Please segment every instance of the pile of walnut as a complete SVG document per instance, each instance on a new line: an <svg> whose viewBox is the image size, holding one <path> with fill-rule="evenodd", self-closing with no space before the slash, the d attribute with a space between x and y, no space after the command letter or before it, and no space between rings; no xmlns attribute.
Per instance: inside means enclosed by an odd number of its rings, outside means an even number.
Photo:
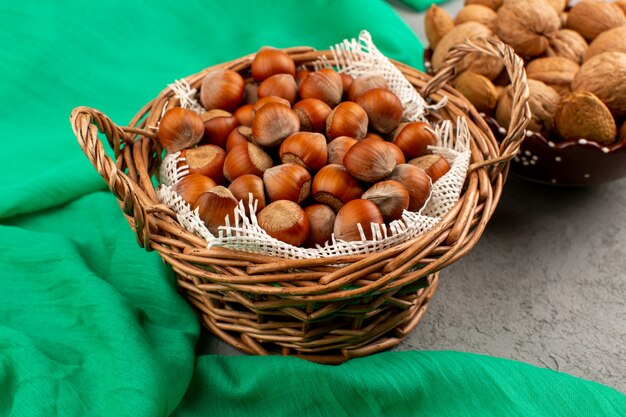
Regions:
<svg viewBox="0 0 626 417"><path fill-rule="evenodd" d="M436 72L441 66L445 55L452 45L472 38L493 36L510 45L525 62L530 94L529 104L533 118L528 129L558 140L573 140L584 139L606 145L626 140L626 1L609 2L588 0L579 2L569 8L566 0L466 0L465 6L453 20L442 8L432 6L425 16L425 30L432 49L432 69ZM460 74L451 84L466 97L478 110L495 117L500 126L509 127L512 92L507 74L497 58L475 55L466 58L458 65Z"/></svg>
<svg viewBox="0 0 626 417"><path fill-rule="evenodd" d="M166 111L159 125L158 140L169 153L180 152L178 167L188 166L188 173L173 188L199 215L212 234L217 235L221 226L234 224L234 211L241 200L250 211L256 199L256 215L259 226L271 236L292 245L308 247L325 244L333 237L347 241L361 240L360 225L367 239L372 239L371 224L382 224L400 220L404 210L418 211L429 198L432 184L451 168L443 156L431 154L427 147L436 144L436 135L429 124L421 122L402 122L403 107L399 98L389 90L385 78L374 76L354 79L329 68L312 71L297 68L293 60L285 51L264 47L254 56L249 73L220 69L209 70L203 79L198 99L207 111L203 114L177 107Z"/></svg>

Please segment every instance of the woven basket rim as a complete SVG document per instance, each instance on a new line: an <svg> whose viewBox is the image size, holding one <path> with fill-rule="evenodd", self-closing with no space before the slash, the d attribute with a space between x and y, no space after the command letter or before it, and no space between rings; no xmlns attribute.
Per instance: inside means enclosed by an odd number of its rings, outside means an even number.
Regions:
<svg viewBox="0 0 626 417"><path fill-rule="evenodd" d="M357 262L369 258L375 260L382 254L399 253L424 241L431 241L442 233L445 227L454 222L456 227L451 231L452 237L447 237L446 242L451 242L461 234L464 225L458 222L459 216L463 216L464 196L467 191L467 185L478 176L487 178L505 174L494 190L498 196L508 168L507 162L496 166L500 168L488 174L488 165L484 161L489 159L498 160L498 145L491 131L474 108L460 93L448 86L439 84L441 88L435 91L430 97L437 100L446 95L449 100L443 110L453 107L463 110L475 128L472 132L470 140L472 149L471 162L475 164L471 169L459 201L451 211L433 228L424 234L396 247L376 253L325 258L324 263L317 260L288 260L260 255L254 255L231 248L220 248L204 249L197 247L185 251L188 256L226 256L227 252L232 252L234 257L245 257L262 264L257 267L251 266L247 271L255 274L273 272L282 268L297 268L314 267L320 264ZM177 106L179 102L170 88L166 88L135 115L126 130L133 135L138 132L154 137L153 133L146 130L146 126L154 126L166 108ZM204 73L219 68L229 68L240 72L249 67L255 54L251 54L207 68L184 78L194 88L198 88ZM333 63L331 51L319 50L309 47L294 47L284 49L293 58L297 65L311 64L323 55ZM132 191L140 196L139 200L154 212L160 211L173 214L159 203L151 183L147 186L145 180L141 183L142 194L135 186ZM418 82L424 83L426 89L433 86L433 78L407 65L395 60L391 60L414 86ZM137 143L125 133L123 129L113 125L110 130L118 129L119 140L129 145ZM142 228L147 235L139 239L140 244L150 242L150 228ZM116 154L122 155L119 144L113 143ZM184 228L179 225L180 230L167 230L176 234L183 234ZM159 249L158 245L152 243L144 246L148 249ZM91 114L101 119L103 115L95 110ZM488 192L484 189L480 189L481 198ZM111 122L100 121L99 126L105 126ZM124 150L131 153L130 146L126 146ZM479 137L484 143L476 144ZM192 239L196 243L203 238ZM332 278L324 281L330 283ZM404 259L409 257L400 255Z"/></svg>

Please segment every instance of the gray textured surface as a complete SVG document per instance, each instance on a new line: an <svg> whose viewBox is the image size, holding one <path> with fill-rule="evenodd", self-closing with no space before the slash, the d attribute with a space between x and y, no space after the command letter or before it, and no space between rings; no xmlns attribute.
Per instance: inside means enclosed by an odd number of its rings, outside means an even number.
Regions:
<svg viewBox="0 0 626 417"><path fill-rule="evenodd" d="M501 201L481 240L467 256L442 272L439 287L423 320L399 349L442 350L448 349L480 353L522 361L603 383L626 393L626 209L626 180L586 189L558 188L534 184L510 177Z"/></svg>
<svg viewBox="0 0 626 417"><path fill-rule="evenodd" d="M481 240L467 256L442 272L439 287L422 322L396 350L455 350L485 354L527 362L605 384L626 393L626 179L588 189L548 187L510 177L501 201ZM401 16L424 42L423 14L413 12L396 1L390 1ZM225 354L239 354L235 350L211 336L204 335L201 350ZM457 0L443 5L453 16L460 7L461 2Z"/></svg>

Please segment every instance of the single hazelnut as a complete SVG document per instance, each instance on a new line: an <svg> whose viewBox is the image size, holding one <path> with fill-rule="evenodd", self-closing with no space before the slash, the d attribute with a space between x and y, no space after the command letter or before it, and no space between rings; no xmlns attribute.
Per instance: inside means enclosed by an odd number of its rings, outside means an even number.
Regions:
<svg viewBox="0 0 626 417"><path fill-rule="evenodd" d="M310 195L311 187L311 175L303 166L291 163L287 163L272 167L266 170L263 175L263 181L267 195L270 201L286 200L293 201L299 204L306 199Z"/></svg>
<svg viewBox="0 0 626 417"><path fill-rule="evenodd" d="M215 69L210 71L204 76L200 90L200 101L202 105L207 111L215 109L219 109L231 112L236 109L243 99L245 87L245 83L240 74L235 71L227 69Z"/></svg>
<svg viewBox="0 0 626 417"><path fill-rule="evenodd" d="M233 147L240 144L246 144L251 142L252 136L252 131L250 127L244 126L239 126L231 131L227 138L225 148L226 152L230 152Z"/></svg>
<svg viewBox="0 0 626 417"><path fill-rule="evenodd" d="M216 145L224 149L226 144L227 139L232 130L239 126L239 122L237 118L230 113L223 110L216 109L206 112L201 115L204 125L204 133L203 140L207 143Z"/></svg>
<svg viewBox="0 0 626 417"><path fill-rule="evenodd" d="M255 214L257 213L266 206L266 202L264 186L262 178L251 174L247 174L236 178L228 187L235 198L239 201L243 201L246 213L250 214L250 204L254 204L255 199L257 203Z"/></svg>
<svg viewBox="0 0 626 417"><path fill-rule="evenodd" d="M336 138L331 142L327 145L328 155L327 164L336 164L343 165L343 160L346 152L354 145L358 142L356 139L346 136L341 136Z"/></svg>
<svg viewBox="0 0 626 417"><path fill-rule="evenodd" d="M384 143L385 143L388 148L390 153L394 158L396 162L396 165L400 164L404 164L406 161L403 151L396 145L394 143L385 141Z"/></svg>
<svg viewBox="0 0 626 417"><path fill-rule="evenodd" d="M354 199L360 198L364 190L358 181L348 172L344 166L336 164L332 164L324 167L314 176L312 184L312 194L315 201L319 203L328 205L336 212L346 203Z"/></svg>
<svg viewBox="0 0 626 417"><path fill-rule="evenodd" d="M302 83L302 82L310 73L310 71L306 69L298 69L300 70L296 70L295 77L294 77L299 91L300 88Z"/></svg>
<svg viewBox="0 0 626 417"><path fill-rule="evenodd" d="M262 176L265 171L273 165L272 158L258 146L253 143L235 145L226 155L224 163L224 174L228 181L232 182L238 177L246 174L250 174L258 176Z"/></svg>
<svg viewBox="0 0 626 417"><path fill-rule="evenodd" d="M303 132L296 132L285 139L279 149L279 154L280 158L283 163L294 163L302 166L311 171L317 171L326 165L328 156L326 138L321 133Z"/></svg>
<svg viewBox="0 0 626 417"><path fill-rule="evenodd" d="M341 76L331 68L325 68L312 72L302 81L299 91L300 97L304 99L309 98L316 98L324 102L331 107L336 106L341 100L343 92L343 86Z"/></svg>
<svg viewBox="0 0 626 417"><path fill-rule="evenodd" d="M367 91L371 89L377 88L381 88L388 89L388 85L384 77L380 76L366 76L357 78L353 81L348 89L347 96L348 100L356 102L357 98L362 94Z"/></svg>
<svg viewBox="0 0 626 417"><path fill-rule="evenodd" d="M393 134L392 138L392 142L402 150L406 159L410 159L429 153L428 146L432 146L436 145L437 139L434 131L428 123L422 122L409 122L400 124Z"/></svg>
<svg viewBox="0 0 626 417"><path fill-rule="evenodd" d="M257 217L258 225L272 237L289 244L296 246L302 245L306 240L309 233L309 224L306 216L303 210L297 203L287 200L278 200L268 205L260 211Z"/></svg>
<svg viewBox="0 0 626 417"><path fill-rule="evenodd" d="M256 111L252 124L252 129L253 141L260 145L269 147L278 146L286 137L300 130L300 122L298 116L293 110L278 103L269 103Z"/></svg>
<svg viewBox="0 0 626 417"><path fill-rule="evenodd" d="M349 136L358 139L362 139L367 132L367 128L369 120L367 114L363 108L354 102L348 101L341 103L334 108L327 118L326 123L326 132L328 140L331 141L340 136Z"/></svg>
<svg viewBox="0 0 626 417"><path fill-rule="evenodd" d="M223 149L215 145L208 144L192 148L183 149L179 157L179 166L184 164L187 165L190 174L200 174L208 177L215 181L217 184L224 185L226 180L223 174L223 169L226 153Z"/></svg>
<svg viewBox="0 0 626 417"><path fill-rule="evenodd" d="M396 165L396 160L394 155L390 152L386 142L369 139L360 141L351 147L344 156L343 164L349 173L354 177L364 182L372 183L381 180L391 174Z"/></svg>
<svg viewBox="0 0 626 417"><path fill-rule="evenodd" d="M245 126L250 126L254 115L253 108L253 104L245 104L237 109L233 114L237 119L240 125Z"/></svg>
<svg viewBox="0 0 626 417"><path fill-rule="evenodd" d="M281 97L273 96L266 96L256 101L253 105L253 115L264 106L271 103L278 103L284 106L284 107L291 108L290 102Z"/></svg>
<svg viewBox="0 0 626 417"><path fill-rule="evenodd" d="M204 131L204 127L202 119L198 114L191 110L176 107L166 111L159 124L158 137L159 143L170 153L174 153L180 151L185 148L191 147L199 143L202 138Z"/></svg>
<svg viewBox="0 0 626 417"><path fill-rule="evenodd" d="M266 46L260 49L256 54L251 64L251 70L252 76L256 81L260 82L276 74L289 74L294 76L296 71L294 61L285 51Z"/></svg>
<svg viewBox="0 0 626 417"><path fill-rule="evenodd" d="M388 179L398 181L406 187L409 193L409 198L410 198L408 210L411 211L416 212L422 208L430 196L431 188L431 180L424 170L413 165L407 164L401 164L396 166Z"/></svg>
<svg viewBox="0 0 626 417"><path fill-rule="evenodd" d="M281 97L286 100L291 104L295 102L298 91L298 88L295 80L293 76L289 74L275 74L261 82L258 88L258 97L261 98L271 96Z"/></svg>
<svg viewBox="0 0 626 417"><path fill-rule="evenodd" d="M198 214L200 218L205 224L211 233L216 236L219 234L219 227L224 226L228 223L232 226L235 220L234 211L238 204L237 200L228 189L222 186L217 186L202 194L196 199L193 205L194 210L198 209Z"/></svg>
<svg viewBox="0 0 626 417"><path fill-rule="evenodd" d="M331 239L334 227L336 215L332 208L323 204L312 204L303 209L309 224L309 234L303 246L312 248L318 245L322 246Z"/></svg>
<svg viewBox="0 0 626 417"><path fill-rule="evenodd" d="M365 136L363 139L373 139L382 141L386 140L383 137L376 133L369 131Z"/></svg>
<svg viewBox="0 0 626 417"><path fill-rule="evenodd" d="M346 73L340 73L341 78L342 80L342 84L343 96L345 97L347 96L347 92L350 87L350 86L354 80L354 78L350 75Z"/></svg>
<svg viewBox="0 0 626 417"><path fill-rule="evenodd" d="M201 174L188 174L182 178L174 185L173 190L178 194L191 206L201 194L217 186L214 180Z"/></svg>
<svg viewBox="0 0 626 417"><path fill-rule="evenodd" d="M381 88L376 88L367 91L358 96L356 103L362 107L367 114L369 121L369 125L375 130L384 134L390 133L400 124L403 112L402 102L394 93L387 89Z"/></svg>
<svg viewBox="0 0 626 417"><path fill-rule="evenodd" d="M426 155L413 159L408 162L411 165L417 166L425 171L427 175L431 178L432 183L434 183L440 178L447 173L450 169L450 165L446 159L442 156L437 154L433 154L429 155Z"/></svg>
<svg viewBox="0 0 626 417"><path fill-rule="evenodd" d="M298 116L300 121L301 130L306 131L311 131L321 133L325 133L326 123L326 119L332 110L330 106L318 99L314 98L307 98L296 103L293 107L293 109Z"/></svg>
<svg viewBox="0 0 626 417"><path fill-rule="evenodd" d="M409 208L410 197L409 192L405 186L397 181L391 180L387 180L376 183L365 192L360 198L371 201L379 208L385 222L390 222L401 218L403 212Z"/></svg>
<svg viewBox="0 0 626 417"><path fill-rule="evenodd" d="M334 234L336 239L347 241L361 241L362 237L358 227L360 223L366 241L373 239L372 224L383 224L383 217L377 206L371 200L355 199L345 204L338 212L335 220L334 229Z"/></svg>
<svg viewBox="0 0 626 417"><path fill-rule="evenodd" d="M244 94L243 103L246 104L255 104L258 99L258 84L254 82L250 82L245 84L244 90Z"/></svg>

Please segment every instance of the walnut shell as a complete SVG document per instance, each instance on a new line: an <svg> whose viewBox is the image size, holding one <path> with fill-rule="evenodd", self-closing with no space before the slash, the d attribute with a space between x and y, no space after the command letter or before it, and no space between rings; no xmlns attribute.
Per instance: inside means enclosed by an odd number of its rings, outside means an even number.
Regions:
<svg viewBox="0 0 626 417"><path fill-rule="evenodd" d="M597 36L590 44L584 59L586 61L598 54L611 51L626 53L626 26L619 26L604 32Z"/></svg>
<svg viewBox="0 0 626 417"><path fill-rule="evenodd" d="M554 115L557 106L561 98L559 94L552 88L540 81L528 79L529 95L528 103L531 111L531 120L528 126L528 130L536 132L541 132L549 134L553 131L554 125ZM512 86L509 86L499 101L496 108L496 119L500 126L507 128L509 126L511 118L512 96Z"/></svg>
<svg viewBox="0 0 626 417"><path fill-rule="evenodd" d="M549 41L549 46L546 52L546 56L556 56L566 58L580 65L583 61L586 53L588 49L588 45L585 39L577 32L570 29L561 29L553 34L553 36Z"/></svg>
<svg viewBox="0 0 626 417"><path fill-rule="evenodd" d="M616 124L609 110L594 94L587 92L574 92L564 97L557 107L555 114L555 123L556 129L560 136L566 139L580 139L582 138L604 144L612 144L615 140L617 129Z"/></svg>
<svg viewBox="0 0 626 417"><path fill-rule="evenodd" d="M501 6L503 2L503 0L465 0L464 6L470 5L474 5L475 4L484 6L489 8L495 11L499 9Z"/></svg>
<svg viewBox="0 0 626 417"><path fill-rule="evenodd" d="M541 81L553 88L561 95L565 95L571 92L571 82L579 69L579 65L572 61L561 57L546 57L533 60L526 67L527 77L533 79Z"/></svg>
<svg viewBox="0 0 626 417"><path fill-rule="evenodd" d="M450 15L443 9L433 4L425 14L424 23L425 33L431 48L434 50L444 36L453 29L455 25Z"/></svg>
<svg viewBox="0 0 626 417"><path fill-rule="evenodd" d="M568 0L547 0L551 7L559 14L565 10L566 6L567 6Z"/></svg>
<svg viewBox="0 0 626 417"><path fill-rule="evenodd" d="M567 22L567 28L575 30L583 36L586 40L591 41L601 33L612 28L626 24L626 16L620 7L613 3L598 1L581 1L573 6L569 11Z"/></svg>
<svg viewBox="0 0 626 417"><path fill-rule="evenodd" d="M626 115L626 53L616 52L605 52L594 56L583 64L572 82L572 91L588 91L596 95L609 109L616 118Z"/></svg>
<svg viewBox="0 0 626 417"><path fill-rule="evenodd" d="M495 11L483 5L467 5L458 12L453 22L458 25L463 23L472 21L481 23L493 31L495 30L495 22L497 15Z"/></svg>
<svg viewBox="0 0 626 417"><path fill-rule="evenodd" d="M489 79L481 75L469 72L464 72L452 81L452 86L467 98L470 103L472 103L477 110L483 112L489 112L494 109L497 103L497 92L495 87Z"/></svg>
<svg viewBox="0 0 626 417"><path fill-rule="evenodd" d="M480 23L476 22L467 22L456 26L440 41L432 56L432 61L433 69L436 73L441 67L445 56L451 47L459 43L463 43L467 39L474 39L478 37L489 37L493 34L487 27ZM468 53L456 67L457 73L468 71L480 74L490 79L494 78L502 71L503 67L502 61L498 58L477 53Z"/></svg>
<svg viewBox="0 0 626 417"><path fill-rule="evenodd" d="M497 12L496 33L501 40L512 47L518 55L527 58L543 54L549 46L549 38L560 28L560 21L559 16L546 0L507 0Z"/></svg>

